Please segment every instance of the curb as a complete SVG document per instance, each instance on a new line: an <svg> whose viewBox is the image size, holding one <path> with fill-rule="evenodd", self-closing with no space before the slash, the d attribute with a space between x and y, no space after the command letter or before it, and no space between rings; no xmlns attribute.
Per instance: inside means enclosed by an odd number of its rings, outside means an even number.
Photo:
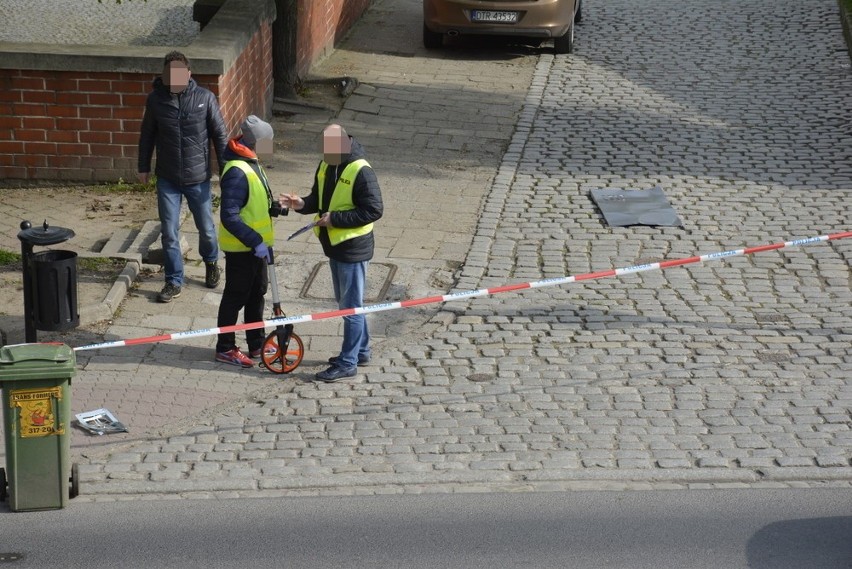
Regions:
<svg viewBox="0 0 852 569"><path fill-rule="evenodd" d="M700 470L676 469L655 472L644 469L626 469L613 472L601 470L559 471L520 474L503 471L477 472L386 474L355 474L323 477L202 479L183 479L152 481L81 482L82 493L92 499L109 496L119 497L160 495L165 496L190 493L248 492L253 494L259 492L339 494L357 493L372 494L387 493L390 488L402 494L417 489L434 493L450 493L464 491L465 486L472 484L487 490L511 487L513 491L538 491L556 486L565 486L587 490L642 486L685 487L689 485L761 485L774 486L800 483L823 484L852 482L852 470L843 467L831 468L804 467L730 471L721 469Z"/></svg>
<svg viewBox="0 0 852 569"><path fill-rule="evenodd" d="M159 240L160 232L160 222L152 220L146 222L123 252L119 250L111 251L107 254L99 253L79 253L80 258L101 258L126 259L126 264L101 302L79 307L80 327L102 321L112 319L140 272L150 251L155 249L150 246ZM188 211L181 209L180 225L182 226L188 216ZM180 244L183 251L188 247L185 236L181 233Z"/></svg>
<svg viewBox="0 0 852 569"><path fill-rule="evenodd" d="M80 307L79 312L80 326L87 325L112 318L132 285L138 276L141 269L141 261L133 260L128 260L123 269L103 299L99 302Z"/></svg>

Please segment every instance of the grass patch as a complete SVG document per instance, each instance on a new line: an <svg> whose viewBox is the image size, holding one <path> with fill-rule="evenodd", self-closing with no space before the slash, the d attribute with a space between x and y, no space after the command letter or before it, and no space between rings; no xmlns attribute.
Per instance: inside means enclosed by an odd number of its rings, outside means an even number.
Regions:
<svg viewBox="0 0 852 569"><path fill-rule="evenodd" d="M77 257L77 269L92 272L111 272L120 266L123 267L127 262L123 260L106 257Z"/></svg>
<svg viewBox="0 0 852 569"><path fill-rule="evenodd" d="M156 191L156 176L152 174L149 179L148 183L144 184L137 182L129 182L120 177L116 183L108 183L97 186L99 188L111 192L134 193L151 193Z"/></svg>
<svg viewBox="0 0 852 569"><path fill-rule="evenodd" d="M103 274L105 275L116 274L122 270L126 264L126 260L118 258L104 257L81 257L77 256L76 265L78 272L82 274ZM0 269L7 270L15 269L20 271L22 264L22 258L20 253L11 252L0 249Z"/></svg>
<svg viewBox="0 0 852 569"><path fill-rule="evenodd" d="M852 57L852 0L838 0L841 22L843 33L847 46L847 50L849 53L851 59Z"/></svg>
<svg viewBox="0 0 852 569"><path fill-rule="evenodd" d="M0 266L4 267L11 266L20 266L21 260L21 254L19 253L11 252L0 249Z"/></svg>

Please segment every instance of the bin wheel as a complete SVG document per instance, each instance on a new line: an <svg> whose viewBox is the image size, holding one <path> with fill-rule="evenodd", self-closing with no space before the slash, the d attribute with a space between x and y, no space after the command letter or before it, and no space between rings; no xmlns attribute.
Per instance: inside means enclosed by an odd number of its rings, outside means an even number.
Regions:
<svg viewBox="0 0 852 569"><path fill-rule="evenodd" d="M7 492L7 482L5 470L6 469L0 468L0 502L5 501L8 495Z"/></svg>
<svg viewBox="0 0 852 569"><path fill-rule="evenodd" d="M263 365L268 369L274 373L281 374L288 373L296 369L303 359L304 353L304 348L303 343L299 336L294 333L290 333L288 342L283 351L279 343L278 337L279 333L277 330L271 332L264 341L261 352Z"/></svg>
<svg viewBox="0 0 852 569"><path fill-rule="evenodd" d="M70 488L69 497L72 499L79 495L79 472L78 465L74 462L71 466Z"/></svg>

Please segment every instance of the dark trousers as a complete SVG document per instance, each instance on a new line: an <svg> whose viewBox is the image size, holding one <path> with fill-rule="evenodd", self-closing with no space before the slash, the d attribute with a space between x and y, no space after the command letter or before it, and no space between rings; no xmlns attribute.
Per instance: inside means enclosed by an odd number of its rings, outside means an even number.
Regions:
<svg viewBox="0 0 852 569"><path fill-rule="evenodd" d="M225 252L225 286L219 309L217 327L236 325L241 308L244 313L244 323L263 321L264 298L268 285L268 272L266 260L257 257L251 252ZM249 351L261 349L265 336L263 328L246 330L246 339ZM226 352L236 347L235 332L219 334L216 348L216 352Z"/></svg>

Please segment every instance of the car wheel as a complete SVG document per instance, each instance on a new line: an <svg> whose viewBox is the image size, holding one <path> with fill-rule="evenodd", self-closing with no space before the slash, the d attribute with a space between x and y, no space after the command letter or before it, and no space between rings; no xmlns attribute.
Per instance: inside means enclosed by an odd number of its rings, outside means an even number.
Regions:
<svg viewBox="0 0 852 569"><path fill-rule="evenodd" d="M430 49L438 49L442 47L443 43L443 34L434 32L427 27L425 23L423 25L423 43L425 48Z"/></svg>
<svg viewBox="0 0 852 569"><path fill-rule="evenodd" d="M558 54L569 54L573 53L574 35L574 23L572 22L565 34L559 37L554 38L554 42L555 52Z"/></svg>
<svg viewBox="0 0 852 569"><path fill-rule="evenodd" d="M574 19L574 23L578 23L582 21L582 0L579 0Z"/></svg>

